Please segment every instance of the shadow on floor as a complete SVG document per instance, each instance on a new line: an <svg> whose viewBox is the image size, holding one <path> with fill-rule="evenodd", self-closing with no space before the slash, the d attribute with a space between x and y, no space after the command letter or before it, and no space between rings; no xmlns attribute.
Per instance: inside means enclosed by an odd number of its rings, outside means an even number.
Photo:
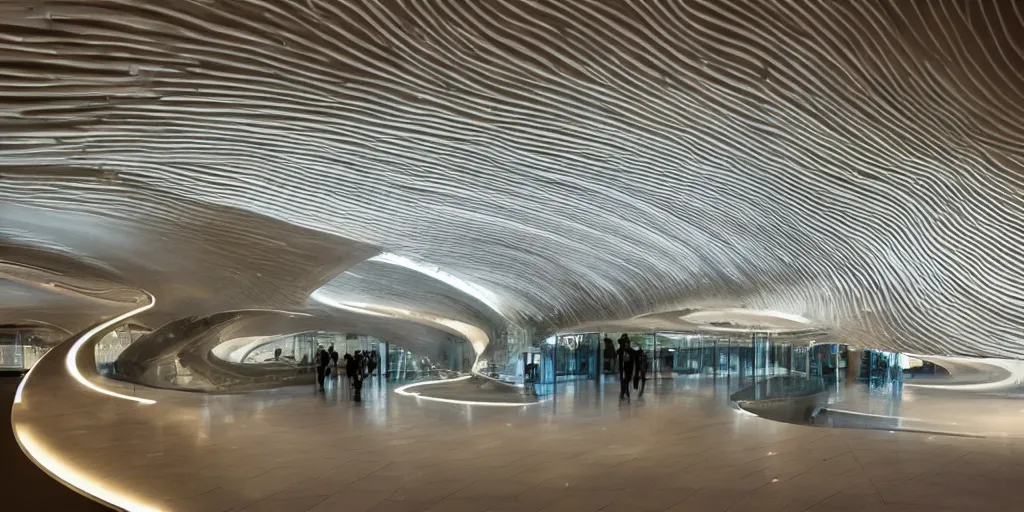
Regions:
<svg viewBox="0 0 1024 512"><path fill-rule="evenodd" d="M16 389L20 382L19 374L0 374L0 405L5 414L0 424L0 480L0 503L3 510L18 511L49 511L53 510L72 511L107 511L111 510L79 494L53 479L38 467L23 453L13 435L10 414Z"/></svg>

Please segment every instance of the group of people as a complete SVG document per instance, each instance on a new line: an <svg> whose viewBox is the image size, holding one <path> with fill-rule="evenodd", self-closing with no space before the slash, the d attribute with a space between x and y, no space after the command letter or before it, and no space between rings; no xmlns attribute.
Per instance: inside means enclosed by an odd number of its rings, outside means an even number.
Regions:
<svg viewBox="0 0 1024 512"><path fill-rule="evenodd" d="M355 351L354 355L346 353L341 357L332 344L326 349L319 344L315 359L316 363L317 379L319 390L324 391L326 379L332 375L338 376L339 368L343 368L347 378L353 386L357 399L361 396L362 381L365 377L373 375L379 365L380 359L377 351Z"/></svg>
<svg viewBox="0 0 1024 512"><path fill-rule="evenodd" d="M634 390L638 390L638 397L642 397L645 388L649 366L649 358L641 346L632 347L631 342L627 334L622 334L618 340L619 347L616 353L620 382L620 400L630 400L630 383ZM606 345L613 343L610 338L605 338Z"/></svg>

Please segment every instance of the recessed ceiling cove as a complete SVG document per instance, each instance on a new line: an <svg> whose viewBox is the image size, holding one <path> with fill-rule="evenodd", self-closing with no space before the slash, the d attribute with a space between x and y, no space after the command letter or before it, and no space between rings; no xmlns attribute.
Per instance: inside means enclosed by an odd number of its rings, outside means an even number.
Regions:
<svg viewBox="0 0 1024 512"><path fill-rule="evenodd" d="M854 344L918 352L1024 356L1021 166L1024 161L1024 9L1012 1L844 2L598 0L351 0L89 0L52 2L5 0L0 9L0 202L131 223L136 205L123 201L123 190L158 190L144 211L174 215L174 197L283 222L431 265L488 293L505 319L546 329L662 311L723 307L772 311L804 318ZM4 232L9 245L34 236ZM312 288L329 278L310 269ZM40 238L61 245L57 230Z"/></svg>

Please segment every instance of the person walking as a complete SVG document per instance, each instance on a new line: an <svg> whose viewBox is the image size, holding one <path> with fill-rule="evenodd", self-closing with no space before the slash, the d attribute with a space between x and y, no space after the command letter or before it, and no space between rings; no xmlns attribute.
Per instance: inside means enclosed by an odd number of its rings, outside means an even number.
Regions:
<svg viewBox="0 0 1024 512"><path fill-rule="evenodd" d="M378 366L378 352L375 350L370 352L370 356L367 365L368 371L368 375L372 378Z"/></svg>
<svg viewBox="0 0 1024 512"><path fill-rule="evenodd" d="M618 340L619 346L617 353L618 365L620 381L620 400L625 399L630 400L630 392L629 387L634 375L635 367L635 359L628 335L624 333Z"/></svg>
<svg viewBox="0 0 1024 512"><path fill-rule="evenodd" d="M348 353L344 354L346 376L351 384L356 374L356 363L354 357Z"/></svg>
<svg viewBox="0 0 1024 512"><path fill-rule="evenodd" d="M334 374L337 375L338 369L339 353L335 349L333 343L328 350L330 356L332 369Z"/></svg>
<svg viewBox="0 0 1024 512"><path fill-rule="evenodd" d="M359 370L358 372L360 379L364 379L367 374L367 369L369 358L369 353L357 351L356 353L359 364L358 366Z"/></svg>
<svg viewBox="0 0 1024 512"><path fill-rule="evenodd" d="M365 374L365 358L361 351L356 351L353 359L354 367L354 372L352 380L353 388L354 391L353 398L355 402L361 402L361 394L363 382L363 378Z"/></svg>
<svg viewBox="0 0 1024 512"><path fill-rule="evenodd" d="M642 347L638 345L635 352L635 371L633 385L634 390L639 389L638 398L642 397L646 386L647 374L649 367L649 359Z"/></svg>
<svg viewBox="0 0 1024 512"><path fill-rule="evenodd" d="M317 381L320 391L324 391L324 385L327 371L330 364L330 355L322 346L318 346L316 357L316 363Z"/></svg>

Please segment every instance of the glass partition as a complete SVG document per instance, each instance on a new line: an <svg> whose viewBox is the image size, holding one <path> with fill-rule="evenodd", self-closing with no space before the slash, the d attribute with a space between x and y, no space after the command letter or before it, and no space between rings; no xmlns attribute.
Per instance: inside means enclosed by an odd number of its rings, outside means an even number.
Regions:
<svg viewBox="0 0 1024 512"><path fill-rule="evenodd" d="M649 358L648 379L723 379L730 390L737 390L768 379L797 375L821 379L823 371L829 382L837 382L846 365L845 351L834 344L815 344L814 334L778 335L766 332L706 332L627 332L633 349L642 348ZM525 373L530 373L530 382L544 386L545 392L554 391L550 384L603 376L604 385L618 379L618 362L616 353L621 332L563 333L547 338L535 347L536 353L524 351L519 362Z"/></svg>
<svg viewBox="0 0 1024 512"><path fill-rule="evenodd" d="M669 378L679 375L713 375L715 371L715 352L717 340L713 338L696 335L669 333L657 333L656 338L656 348L652 351L655 355L652 360L652 369L656 377Z"/></svg>
<svg viewBox="0 0 1024 512"><path fill-rule="evenodd" d="M63 340L66 334L44 328L12 326L10 327L0 328L0 369L7 370L28 370L51 348Z"/></svg>
<svg viewBox="0 0 1024 512"><path fill-rule="evenodd" d="M101 375L112 375L115 368L116 360L125 349L144 335L150 332L148 329L144 329L136 326L122 325L107 333L99 340L95 346L95 358L97 369Z"/></svg>
<svg viewBox="0 0 1024 512"><path fill-rule="evenodd" d="M555 366L555 370L560 380L592 379L596 377L598 366L598 353L600 338L600 333L585 333L558 336L554 349L558 353L553 355L553 362Z"/></svg>
<svg viewBox="0 0 1024 512"><path fill-rule="evenodd" d="M524 353L524 366L529 366L529 378L538 394L547 394L553 392L556 385L581 380L594 380L607 369L603 354L603 345L601 333L572 333L549 337L540 344L539 358L530 352ZM539 363L533 362L539 359Z"/></svg>

